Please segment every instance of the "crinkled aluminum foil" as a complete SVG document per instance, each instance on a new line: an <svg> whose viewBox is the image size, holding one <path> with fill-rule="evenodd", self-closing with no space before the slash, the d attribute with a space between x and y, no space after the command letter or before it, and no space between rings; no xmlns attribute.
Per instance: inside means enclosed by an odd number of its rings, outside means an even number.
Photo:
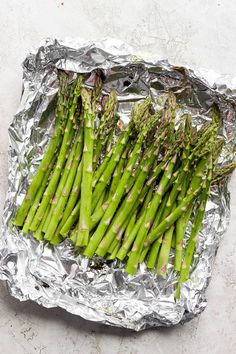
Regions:
<svg viewBox="0 0 236 354"><path fill-rule="evenodd" d="M3 234L0 243L0 278L7 282L9 290L13 296L21 300L30 299L46 307L58 306L87 319L107 324L139 330L149 327L174 325L189 320L203 311L206 305L205 292L212 271L212 267L219 242L226 229L229 218L229 195L226 184L213 188L207 207L206 215L192 269L191 279L182 286L181 299L177 302L174 297L174 290L177 278L170 261L166 278L156 277L155 273L147 271L143 264L135 277L125 273L122 264L116 261L108 265L97 259L90 262L82 256L76 256L68 239L54 249L42 242L38 242L29 236L25 236L10 224L11 218L24 197L29 177L34 173L41 159L45 146L52 131L53 115L49 113L58 89L57 68L82 73L101 67L106 74L105 91L109 91L113 86L117 89L119 96L119 110L123 120L128 117L132 103L149 94L155 99L166 90L171 89L177 94L180 105L179 115L186 111L192 112L196 125L202 124L207 119L210 107L215 100L219 104L223 120L222 133L227 143L219 162L221 164L232 161L234 153L236 124L235 109L236 100L231 91L224 85L211 87L203 80L185 68L172 66L166 61L145 61L131 54L131 50L119 41L107 40L97 44L71 40L63 41L48 39L41 44L40 48L30 53L23 63L23 93L20 106L9 129L10 144L9 155L9 187L4 211L2 228Z"/></svg>

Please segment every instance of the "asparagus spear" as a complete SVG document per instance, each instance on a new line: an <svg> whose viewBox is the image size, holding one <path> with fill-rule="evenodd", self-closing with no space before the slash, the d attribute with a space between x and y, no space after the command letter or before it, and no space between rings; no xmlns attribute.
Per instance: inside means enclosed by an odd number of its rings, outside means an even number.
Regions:
<svg viewBox="0 0 236 354"><path fill-rule="evenodd" d="M92 257L97 247L101 241L104 235L120 201L124 193L127 182L131 174L132 170L140 152L144 139L148 132L152 129L157 117L153 116L147 121L145 129L142 129L139 136L126 167L116 191L116 192L111 201L100 223L99 224L97 229L91 238L89 243L84 253L87 257ZM146 101L145 104L146 107Z"/></svg>
<svg viewBox="0 0 236 354"><path fill-rule="evenodd" d="M111 185L109 192L109 197L112 197L114 194L117 188L119 182L121 178L123 170L125 165L125 161L129 147L130 147L128 143L128 147L125 150L121 157L120 161L119 161L117 166L113 174Z"/></svg>
<svg viewBox="0 0 236 354"><path fill-rule="evenodd" d="M152 197L153 193L152 187L150 187L146 196L143 202L143 200L142 195L140 201L142 204L141 212L138 214L138 218L136 223L135 224L132 228L128 226L120 249L119 250L117 254L117 258L121 260L123 260L126 256L134 240L141 225L143 221L145 212L147 208Z"/></svg>
<svg viewBox="0 0 236 354"><path fill-rule="evenodd" d="M91 103L91 98L92 92L86 89L82 89L81 92L83 109L84 113L84 139L83 162L82 172L81 193L81 204L79 222L79 228L77 236L76 245L81 246L87 245L89 237L89 232L91 212L92 198L92 189L93 167L92 165L93 159L94 122L96 114L94 108Z"/></svg>
<svg viewBox="0 0 236 354"><path fill-rule="evenodd" d="M183 200L176 208L172 213L168 215L168 217L161 222L157 227L150 232L147 239L144 244L147 246L151 244L162 235L165 231L169 229L176 220L180 217L182 213L186 211L189 204L193 200L197 197L201 190L200 184L194 191L192 190Z"/></svg>
<svg viewBox="0 0 236 354"><path fill-rule="evenodd" d="M76 84L72 93L73 99L71 106L69 110L69 116L66 127L59 155L57 159L56 167L53 173L42 199L40 206L37 211L33 221L30 227L31 231L35 231L40 223L45 213L46 208L53 196L57 187L57 184L61 174L61 171L65 163L65 158L74 135L74 129L72 128L73 124L74 115L78 104L78 99L80 95L82 80L82 76L79 76L77 80L76 79Z"/></svg>
<svg viewBox="0 0 236 354"><path fill-rule="evenodd" d="M118 140L111 153L111 158L107 161L104 160L101 166L100 167L105 164L105 169L102 174L94 189L92 197L92 211L94 211L99 200L101 196L115 169L118 161L119 161L121 156L130 137L131 132L132 132L130 123L123 132Z"/></svg>
<svg viewBox="0 0 236 354"><path fill-rule="evenodd" d="M50 163L47 171L44 176L41 186L40 186L36 195L33 203L28 213L25 221L23 227L22 231L25 233L27 233L29 232L29 228L37 209L43 194L45 189L48 182L48 179L54 165L56 159L56 155Z"/></svg>
<svg viewBox="0 0 236 354"><path fill-rule="evenodd" d="M200 198L200 205L194 220L193 225L188 243L185 254L181 269L176 291L176 297L179 298L180 296L180 291L181 283L187 281L189 274L190 267L192 260L197 241L197 237L202 225L202 223L204 216L205 209L208 197L210 193L210 188L212 176L212 161L210 161L210 166L208 174L207 179L202 190Z"/></svg>
<svg viewBox="0 0 236 354"><path fill-rule="evenodd" d="M155 159L155 155L151 155L148 159L144 154L141 170L133 187L130 192L121 206L121 211L113 224L112 229L111 227L105 236L100 243L96 251L96 255L103 256L106 254L107 250L124 222L137 200L142 190L143 185L146 179L147 174Z"/></svg>
<svg viewBox="0 0 236 354"><path fill-rule="evenodd" d="M60 235L64 237L66 237L69 232L71 229L71 228L78 219L80 210L80 201L79 201L76 206L71 213L69 217L66 222L60 230ZM77 235L76 233L75 237Z"/></svg>
<svg viewBox="0 0 236 354"><path fill-rule="evenodd" d="M146 212L143 223L140 228L136 238L133 245L126 267L126 271L131 274L134 274L136 271L140 255L142 251L144 241L147 234L149 230L152 225L154 217L159 206L161 202L162 197L165 193L166 187L171 177L174 166L176 162L177 156L175 155L167 165L164 173L149 207Z"/></svg>
<svg viewBox="0 0 236 354"><path fill-rule="evenodd" d="M39 226L35 232L33 233L33 237L39 241L43 240L44 238L42 229L44 225L44 223L49 213L50 209L50 204L48 204L45 214L45 219L42 220Z"/></svg>
<svg viewBox="0 0 236 354"><path fill-rule="evenodd" d="M151 269L155 267L156 261L160 246L161 246L162 238L160 238L157 240L152 244L150 252L147 261L147 267ZM154 223L153 224L152 229L155 229L159 224L165 210L167 210L166 206L169 197L169 193L167 192L164 197L155 217ZM139 262L142 263L144 260L148 250L148 247L147 247L143 249ZM163 216L165 217L168 215L168 211L167 211L167 215Z"/></svg>
<svg viewBox="0 0 236 354"><path fill-rule="evenodd" d="M108 195L108 191L106 190L105 189L99 200L94 212L95 212L100 209L100 208L107 199ZM91 217L92 219L92 216Z"/></svg>
<svg viewBox="0 0 236 354"><path fill-rule="evenodd" d="M45 239L50 241L53 237L53 235L56 230L59 223L62 218L64 208L69 197L73 184L75 177L78 164L79 159L80 161L82 151L81 136L79 133L78 136L77 142L75 142L73 147L71 151L71 159L69 159L69 166L66 166L66 168L69 168L69 171L67 179L63 187L62 194L61 192L56 206L52 211L52 217L50 222L47 226L47 228L45 234ZM65 168L64 173L66 170Z"/></svg>
<svg viewBox="0 0 236 354"><path fill-rule="evenodd" d="M79 164L77 169L75 178L70 195L64 211L62 219L58 227L59 232L61 232L61 231L67 222L70 216L73 212L79 195L81 187L82 173L82 159ZM79 207L76 208L77 212L76 214L78 219L79 215ZM73 224L76 220L70 225L72 226ZM65 235L62 232L61 235ZM78 203L80 203L79 200Z"/></svg>
<svg viewBox="0 0 236 354"><path fill-rule="evenodd" d="M116 219L111 230L105 236L97 250L97 254L102 256L108 246L108 243L112 241L120 227L119 225L122 225L127 215L130 211L142 191L142 189L148 174L148 172L153 165L159 153L160 145L165 139L166 131L165 132L166 124L160 130L154 137L155 140L153 145L148 150L146 154L144 154L142 159L139 165L138 170L136 174L136 179L132 188L127 188L130 190L129 193L124 201L121 206L122 211ZM154 180L153 176L155 176L155 180L161 172L162 166L160 168L155 170L151 177L146 184L146 187L150 185ZM101 248L104 247L104 250Z"/></svg>
<svg viewBox="0 0 236 354"><path fill-rule="evenodd" d="M105 105L104 112L99 123L99 127L98 127L95 138L96 143L94 152L93 157L93 162L95 168L96 166L98 161L101 155L101 154L103 147L106 143L108 137L113 128L115 123L115 118L114 120L115 113L117 106L117 101L116 92L112 89L109 95L108 99Z"/></svg>
<svg viewBox="0 0 236 354"><path fill-rule="evenodd" d="M162 241L161 248L158 257L158 259L156 271L157 275L161 275L163 276L166 274L169 256L170 255L171 243L173 235L174 230L174 226L172 225L165 233L163 236Z"/></svg>
<svg viewBox="0 0 236 354"><path fill-rule="evenodd" d="M228 175L232 173L236 167L236 163L234 162L231 163L226 165L219 169L215 170L212 179L212 184L215 184L220 182L225 179Z"/></svg>
<svg viewBox="0 0 236 354"><path fill-rule="evenodd" d="M79 154L78 158L80 159L81 155L82 146L81 141L81 136L82 135L78 134L69 154L64 168L55 193L51 201L50 211L42 229L43 232L46 233L50 224L54 218L53 216L56 208L63 192L64 187L66 183L68 177L70 173L75 155L76 149ZM78 151L77 148L77 146L79 146Z"/></svg>
<svg viewBox="0 0 236 354"><path fill-rule="evenodd" d="M107 260L114 260L116 257L118 250L119 252L120 244L120 243L119 240L114 248L113 252L108 255Z"/></svg>
<svg viewBox="0 0 236 354"><path fill-rule="evenodd" d="M33 202L44 175L48 168L48 166L53 158L58 146L60 143L63 123L66 105L67 79L67 75L63 72L59 72L59 77L60 85L58 95L55 130L53 135L41 162L35 175L29 187L26 195L23 202L19 208L17 212L16 216L13 222L16 226L22 226L29 210Z"/></svg>
<svg viewBox="0 0 236 354"><path fill-rule="evenodd" d="M126 229L125 232L123 240L125 241L128 237L132 231L136 223L137 213L137 209L132 215L129 221Z"/></svg>

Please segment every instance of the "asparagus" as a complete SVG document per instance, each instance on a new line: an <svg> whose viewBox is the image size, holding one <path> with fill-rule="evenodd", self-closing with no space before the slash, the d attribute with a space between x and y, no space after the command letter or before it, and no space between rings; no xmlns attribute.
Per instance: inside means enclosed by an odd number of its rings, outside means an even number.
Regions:
<svg viewBox="0 0 236 354"><path fill-rule="evenodd" d="M78 196L80 192L81 187L82 173L82 161L80 161L80 162L77 169L75 179L72 188L69 198L68 202L67 202L65 210L64 210L62 219L58 227L59 232L63 235L63 233L61 233L61 231L67 222L70 216L73 212L77 201L78 200ZM76 214L78 218L79 216L79 207L77 207L78 213ZM71 226L72 226L74 222L73 222Z"/></svg>
<svg viewBox="0 0 236 354"><path fill-rule="evenodd" d="M29 228L30 226L37 209L43 194L45 189L48 182L48 179L54 165L56 158L55 156L52 161L51 161L47 171L44 176L41 186L40 186L36 195L33 203L29 211L28 212L26 219L24 223L22 231L25 233L27 233L29 232Z"/></svg>
<svg viewBox="0 0 236 354"><path fill-rule="evenodd" d="M100 120L98 129L97 130L95 138L96 143L94 152L93 157L93 162L95 168L100 157L103 147L106 143L107 137L109 137L110 133L112 130L115 122L114 117L117 105L117 101L116 92L112 89L109 95L108 99L105 105L104 112Z"/></svg>
<svg viewBox="0 0 236 354"><path fill-rule="evenodd" d="M182 260L183 246L183 239L191 214L193 206L193 203L190 203L188 208L186 211L177 222L176 229L176 239L175 260L175 264L174 266L175 270L179 271L181 267ZM187 192L187 194L191 193L191 190L195 190L199 185L199 183L203 178L206 168L206 167L209 162L209 155L207 155L201 159L196 168L196 170L190 184L190 188ZM184 196L185 188L183 188L182 190L183 198ZM180 203L181 205L181 201L180 199Z"/></svg>
<svg viewBox="0 0 236 354"><path fill-rule="evenodd" d="M82 89L81 92L83 109L84 113L84 138L83 161L82 173L81 190L81 204L79 221L79 225L76 243L77 246L82 246L87 245L89 237L89 232L91 212L92 198L92 189L93 167L92 165L93 161L93 143L94 137L93 135L95 115L96 115L95 110L91 102L92 91L86 89Z"/></svg>
<svg viewBox="0 0 236 354"><path fill-rule="evenodd" d="M51 201L51 204L50 211L42 229L43 232L46 233L48 229L50 224L54 218L55 208L56 210L57 206L62 194L69 175L72 167L73 161L75 157L75 153L79 150L79 154L78 158L80 159L81 152L82 148L81 140L81 136L79 133L75 142L72 147L67 160L57 187L56 192L53 197Z"/></svg>
<svg viewBox="0 0 236 354"><path fill-rule="evenodd" d="M235 162L216 170L215 165L223 144L221 139L216 138L220 123L219 109L214 105L212 109L212 121L203 125L199 131L192 127L191 115L182 116L177 131L174 124L176 105L174 94L169 94L163 110L153 115L150 97L133 107L130 122L124 129L121 121L117 122L118 117L115 112L117 104L116 94L113 90L107 99L104 111L100 119L95 120L100 88L100 81L95 83L94 89L81 88L82 78L78 77L72 84L68 95L67 75L61 74L56 115L55 132L38 170L28 190L27 196L17 212L15 224L23 227L24 233L32 229L34 237L39 240L46 239L53 245L61 241L62 237L69 235L77 250L89 258L96 254L110 260L117 258L123 261L128 256L125 270L131 274L135 273L139 262L146 260L147 267L151 269L155 267L158 275L165 276L171 247L175 247L175 270L180 271L176 295L179 295L181 283L188 279L191 264L197 241L197 235L201 227L205 206L211 183L219 183L235 168ZM200 207L196 215L183 261L183 240L187 224L196 199L201 192ZM77 115L80 105L79 95L83 98L80 130L77 127ZM118 138L112 139L117 128L121 130ZM75 137L80 134L80 141Z"/></svg>
<svg viewBox="0 0 236 354"><path fill-rule="evenodd" d="M146 122L144 116L150 113L149 112L150 104L151 102L149 98L143 101L143 103L135 105L131 113L132 117L131 121L123 132L122 136L118 140L113 150L112 155L105 169L103 174L100 178L93 193L93 201L92 210L94 210L99 199L105 187L109 181L118 161L119 161L122 154L126 145L127 144L131 134L133 133L133 130L142 130L142 126L141 121ZM144 136L147 129L144 127ZM157 117L155 115L155 120Z"/></svg>
<svg viewBox="0 0 236 354"><path fill-rule="evenodd" d="M175 209L172 213L168 215L168 217L161 222L157 227L150 232L147 239L144 244L147 246L151 244L162 235L165 231L169 229L176 220L180 217L182 213L186 211L188 206L191 201L197 197L201 190L200 184L194 191L191 191Z"/></svg>
<svg viewBox="0 0 236 354"><path fill-rule="evenodd" d="M124 234L129 222L129 219L128 216L125 222L120 229L118 234L116 238L114 239L107 252L107 253L111 254L115 254L113 253L114 251L117 247L118 244L120 246L122 237L123 235ZM116 253L117 253L120 247L119 248L118 248Z"/></svg>
<svg viewBox="0 0 236 354"><path fill-rule="evenodd" d="M114 194L117 188L119 182L121 178L123 170L125 165L125 161L129 147L129 143L128 146L125 150L121 157L119 162L113 174L112 180L109 192L109 197L112 197Z"/></svg>
<svg viewBox="0 0 236 354"><path fill-rule="evenodd" d="M100 166L105 165L105 169L102 174L94 189L93 193L92 206L92 211L94 211L99 200L101 196L115 169L118 161L119 161L121 156L130 137L131 131L132 133L131 126L132 125L128 125L114 147L113 151L111 152L111 156L109 160L107 161L104 160L102 165Z"/></svg>
<svg viewBox="0 0 236 354"><path fill-rule="evenodd" d="M210 161L210 166L208 174L207 179L202 190L200 200L200 205L194 220L193 225L188 243L185 254L180 271L179 281L178 282L176 292L176 297L179 298L180 296L180 289L181 283L187 281L189 274L190 267L192 260L193 255L196 245L197 241L197 237L202 225L202 223L204 216L205 209L208 197L210 193L210 188L212 176L212 161Z"/></svg>
<svg viewBox="0 0 236 354"><path fill-rule="evenodd" d="M132 219L131 217L130 222L126 229L122 244L117 254L117 258L121 260L123 260L127 254L136 236L141 224L143 221L145 211L148 206L153 194L153 190L150 187L146 195L145 190L141 193L144 194L145 191L145 196L144 198L142 194L141 196L140 195L139 202L142 206L140 211L136 210L136 213L130 213L134 215L138 214L137 215L137 221L133 226L132 223ZM148 188L147 185L146 188Z"/></svg>
<svg viewBox="0 0 236 354"><path fill-rule="evenodd" d="M80 201L79 201L76 206L71 213L69 217L64 225L60 230L60 235L64 237L66 237L69 232L76 221L77 220L78 220L80 209Z"/></svg>
<svg viewBox="0 0 236 354"><path fill-rule="evenodd" d="M157 257L162 240L162 238L160 238L157 240L152 244L150 252L147 261L147 267L151 269L155 267ZM169 197L169 193L166 193L158 210L153 224L152 229L155 229L159 224L164 212L166 212L166 215L164 215L165 218L168 214L168 208L166 208L166 205ZM139 262L142 263L144 260L148 250L149 250L147 246L146 248L143 249Z"/></svg>
<svg viewBox="0 0 236 354"><path fill-rule="evenodd" d="M121 212L118 217L116 217L115 221L109 231L100 243L96 251L97 255L104 256L113 240L120 229L125 220L132 209L142 190L143 185L146 179L147 174L149 170L152 165L156 155L151 155L148 159L144 154L141 170L139 174L133 187L123 203L121 207Z"/></svg>
<svg viewBox="0 0 236 354"><path fill-rule="evenodd" d="M132 215L129 221L126 229L125 232L123 240L125 241L129 236L131 233L136 223L137 213L137 209Z"/></svg>
<svg viewBox="0 0 236 354"><path fill-rule="evenodd" d="M116 192L111 201L104 215L95 232L91 238L89 244L83 254L91 258L97 247L101 241L107 229L119 203L124 193L127 182L131 174L133 167L137 160L140 153L143 142L145 138L148 133L153 127L156 121L157 116L153 116L147 120L145 128L142 129L133 150L119 184L117 188Z"/></svg>
<svg viewBox="0 0 236 354"><path fill-rule="evenodd" d="M21 205L18 210L15 218L13 222L16 226L22 226L29 210L33 202L44 175L47 170L50 163L53 158L61 139L62 128L64 124L64 118L66 103L67 81L67 77L64 72L60 72L59 74L60 88L59 88L57 105L55 130L53 135L41 162L35 175L27 191L27 193L22 204Z"/></svg>
<svg viewBox="0 0 236 354"><path fill-rule="evenodd" d="M69 115L64 134L62 144L60 150L59 157L58 155L56 166L42 199L41 203L36 213L33 221L30 228L33 231L35 231L40 223L45 213L48 204L52 198L57 186L58 181L60 177L61 171L65 163L65 158L74 135L74 129L72 128L73 124L74 115L78 104L78 99L80 95L82 80L82 76L79 76L77 80L76 79L76 84L71 94L73 96L73 100L69 110Z"/></svg>
<svg viewBox="0 0 236 354"><path fill-rule="evenodd" d="M153 164L159 152L159 145L164 139L166 133L165 129L166 127L165 124L155 138L154 146L149 149L146 154L144 154L141 162L140 163L138 171L135 182L131 190L125 200L122 204L120 209L123 211L119 215L115 220L112 227L103 239L100 244L96 252L99 256L104 256L109 246L125 220L127 215L133 207L138 197L142 190L143 185L146 179L148 172ZM157 178L159 172L160 173L162 168L158 168L158 172L156 168L154 174L155 178ZM147 185L153 182L153 176L149 180Z"/></svg>
<svg viewBox="0 0 236 354"><path fill-rule="evenodd" d="M44 239L43 235L43 231L42 231L44 224L45 221L49 213L50 209L50 204L48 204L45 214L45 219L42 220L39 226L35 232L33 233L33 237L39 241L42 241Z"/></svg>
<svg viewBox="0 0 236 354"><path fill-rule="evenodd" d="M173 235L174 230L174 226L172 225L165 233L163 236L160 251L158 257L158 259L156 271L157 275L161 275L163 276L166 274L168 261L171 247L171 243Z"/></svg>
<svg viewBox="0 0 236 354"><path fill-rule="evenodd" d="M219 169L217 169L215 170L212 178L212 182L210 183L215 184L221 182L223 180L229 175L233 172L236 167L236 163L234 162L233 162L226 165Z"/></svg>
<svg viewBox="0 0 236 354"><path fill-rule="evenodd" d="M176 245L176 234L174 231L172 238L171 244L171 248L175 249Z"/></svg>
<svg viewBox="0 0 236 354"><path fill-rule="evenodd" d="M66 181L64 184L62 192L55 208L52 212L52 217L50 222L47 227L47 229L45 233L45 239L50 241L53 237L53 235L57 228L59 223L62 218L64 208L69 197L73 184L75 177L78 164L79 159L80 161L81 155L82 150L81 137L79 133L77 144L75 142L74 147L71 151L72 155L73 155L71 161L69 158L69 166L70 170Z"/></svg>
<svg viewBox="0 0 236 354"><path fill-rule="evenodd" d="M176 155L168 162L170 163L166 164L165 171L161 179L157 189L148 209L145 214L144 221L139 230L136 238L133 245L126 267L126 271L131 274L134 274L136 271L140 255L140 251L142 252L143 243L147 234L149 230L152 225L154 217L159 206L161 202L162 197L166 189L166 187L171 177L174 166L176 162L177 157Z"/></svg>
<svg viewBox="0 0 236 354"><path fill-rule="evenodd" d="M144 219L144 215L142 215L138 220L130 234L126 238L123 243L117 254L117 258L121 260L125 260L124 259L129 251L130 248L136 236L139 229L142 224Z"/></svg>
<svg viewBox="0 0 236 354"><path fill-rule="evenodd" d="M108 195L108 191L106 190L105 189L99 200L94 212L98 211L103 204L107 199ZM91 217L92 219L93 214Z"/></svg>

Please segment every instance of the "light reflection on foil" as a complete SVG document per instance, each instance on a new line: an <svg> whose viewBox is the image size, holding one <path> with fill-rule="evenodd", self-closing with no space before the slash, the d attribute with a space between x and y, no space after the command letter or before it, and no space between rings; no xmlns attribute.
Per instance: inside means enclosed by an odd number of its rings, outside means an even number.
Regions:
<svg viewBox="0 0 236 354"><path fill-rule="evenodd" d="M120 104L119 111L122 118L127 121L132 103L150 94L154 101L168 89L174 90L178 98L179 108L178 117L184 112L189 112L193 115L195 124L200 125L206 120L211 106L214 101L218 103L222 114L222 122L221 135L226 139L226 146L219 160L221 165L231 161L234 156L236 123L235 112L236 99L225 85L212 88L204 81L188 69L172 66L166 61L144 61L131 54L131 50L121 42L107 39L100 43L84 43L78 40L59 41L48 39L41 44L40 48L30 53L23 63L23 77L24 89L20 106L9 129L10 146L9 155L9 187L3 215L2 236L0 243L0 278L6 281L11 294L22 301L30 299L46 307L58 306L87 319L107 324L139 330L157 326L170 326L187 321L202 312L206 306L205 291L209 281L215 256L220 240L226 229L229 219L229 195L226 184L212 189L192 268L191 279L182 286L181 299L177 302L174 297L174 290L177 278L172 266L173 254L171 255L166 278L156 277L155 273L147 271L143 264L135 277L125 273L121 262L115 261L105 265L99 257L90 262L84 257L75 255L69 241L65 241L54 249L43 243L35 241L32 237L24 235L11 225L11 218L24 197L28 183L38 166L52 130L54 115L50 113L55 104L55 95L58 89L57 69L86 73L101 67L106 75L104 91L109 92L111 88L116 88ZM189 237L190 223L186 237Z"/></svg>

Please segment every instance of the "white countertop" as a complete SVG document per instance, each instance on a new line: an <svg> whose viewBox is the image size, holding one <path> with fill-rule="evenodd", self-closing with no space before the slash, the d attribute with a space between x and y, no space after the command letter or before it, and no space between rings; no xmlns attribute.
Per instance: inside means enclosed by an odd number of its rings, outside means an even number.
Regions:
<svg viewBox="0 0 236 354"><path fill-rule="evenodd" d="M138 53L157 56L162 59L168 58L171 63L186 65L193 68L206 68L225 76L226 79L236 76L236 4L234 0L180 0L91 0L42 0L38 1L26 0L0 0L0 21L1 25L0 48L0 181L1 212L3 206L7 185L7 148L8 144L7 129L18 106L21 92L21 63L32 46L37 46L40 40L46 37L81 37L85 39L97 39L108 36L124 40L135 48ZM168 353L175 354L190 353L231 354L236 353L236 230L236 174L230 182L231 198L231 222L227 233L222 241L217 255L214 273L207 292L208 306L201 316L184 325L168 329L154 329L138 333L104 326L89 322L58 309L47 310L31 302L22 303L12 298L0 282L0 351L4 354L62 354L66 353L107 354L163 354Z"/></svg>

